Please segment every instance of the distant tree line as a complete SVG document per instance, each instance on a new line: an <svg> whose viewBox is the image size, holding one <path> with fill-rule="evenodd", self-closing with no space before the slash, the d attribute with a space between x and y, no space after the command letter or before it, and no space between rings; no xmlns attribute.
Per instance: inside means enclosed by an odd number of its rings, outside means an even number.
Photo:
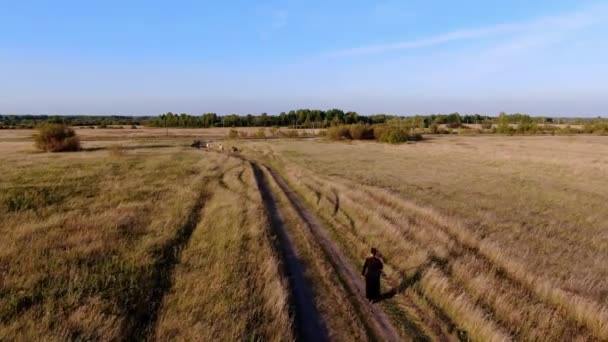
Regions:
<svg viewBox="0 0 608 342"><path fill-rule="evenodd" d="M383 123L393 116L382 114L364 116L354 112L345 112L339 109L323 110L300 109L287 112L282 112L278 115L271 115L264 113L257 115L248 114L244 115L233 114L222 116L212 113L208 113L198 116L194 116L183 113L181 114L175 114L170 112L157 117L149 123L150 126L161 127L201 127L205 128L212 127L274 127L278 126L283 127L306 128L325 128L333 125L362 123L373 124Z"/></svg>
<svg viewBox="0 0 608 342"><path fill-rule="evenodd" d="M0 128L33 128L42 123L47 123L64 124L70 126L92 126L145 125L157 117L149 116L125 116L111 115L105 116L73 115L60 116L58 115L0 115Z"/></svg>
<svg viewBox="0 0 608 342"><path fill-rule="evenodd" d="M112 126L139 125L158 127L197 128L220 127L280 127L303 128L325 128L341 125L363 124L370 125L384 124L394 121L402 128L419 129L426 129L432 133L437 133L445 126L449 129L459 128L464 125L479 124L484 129L496 128L496 133L510 133L513 125L517 125L517 129L527 131L533 131L541 126L561 124L566 125L604 125L608 120L600 117L596 118L565 118L535 117L525 114L511 114L501 113L497 116L474 114L463 115L459 113L406 116L398 116L385 114L361 115L355 112L345 112L339 109L322 110L312 109L298 109L276 115L271 115L264 113L257 115L250 114L244 115L233 114L221 116L215 113L207 113L200 115L166 113L158 116L119 116L115 115L105 116L73 115L64 116L34 115L0 115L0 128L33 128L42 123L59 123L71 126L93 126L101 128Z"/></svg>

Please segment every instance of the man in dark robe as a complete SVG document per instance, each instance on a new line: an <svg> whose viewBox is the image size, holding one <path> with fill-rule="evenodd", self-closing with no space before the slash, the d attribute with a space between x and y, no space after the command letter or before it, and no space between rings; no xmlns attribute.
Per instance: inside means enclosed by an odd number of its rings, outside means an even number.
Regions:
<svg viewBox="0 0 608 342"><path fill-rule="evenodd" d="M380 279L382 272L383 267L383 263L377 255L377 249L372 247L371 252L371 256L367 257L363 267L362 274L365 278L366 284L366 295L367 299L373 302L380 299Z"/></svg>

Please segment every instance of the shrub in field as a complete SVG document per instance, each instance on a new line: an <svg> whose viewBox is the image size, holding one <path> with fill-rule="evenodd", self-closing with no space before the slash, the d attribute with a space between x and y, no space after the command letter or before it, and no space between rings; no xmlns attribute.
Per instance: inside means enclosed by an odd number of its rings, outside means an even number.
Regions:
<svg viewBox="0 0 608 342"><path fill-rule="evenodd" d="M499 124L496 128L496 133L501 134L514 135L515 133L515 129L511 127L507 124Z"/></svg>
<svg viewBox="0 0 608 342"><path fill-rule="evenodd" d="M559 128L553 125L544 125L543 127L543 131L546 132L547 132L552 135L555 135L555 132L559 130Z"/></svg>
<svg viewBox="0 0 608 342"><path fill-rule="evenodd" d="M325 130L320 130L317 132L317 136L322 137L328 136L327 135L327 131Z"/></svg>
<svg viewBox="0 0 608 342"><path fill-rule="evenodd" d="M391 129L381 135L379 141L382 142L394 144L401 143L408 141L408 134L404 130L396 129Z"/></svg>
<svg viewBox="0 0 608 342"><path fill-rule="evenodd" d="M52 152L75 151L80 150L80 141L73 129L63 124L46 124L38 127L38 133L34 137L36 147L43 151Z"/></svg>
<svg viewBox="0 0 608 342"><path fill-rule="evenodd" d="M593 124L594 123L589 123L585 125L584 124L583 131L584 133L602 135L608 135L608 122L600 122Z"/></svg>
<svg viewBox="0 0 608 342"><path fill-rule="evenodd" d="M328 128L326 134L329 139L336 140L369 140L374 139L381 142L394 143L399 143L409 141L415 141L422 140L422 134L415 132L409 128L405 128L389 125L379 125L373 126L362 124L354 124L350 125L339 125Z"/></svg>
<svg viewBox="0 0 608 342"><path fill-rule="evenodd" d="M432 124L430 127L430 133L433 134L450 134L450 131L436 124Z"/></svg>
<svg viewBox="0 0 608 342"><path fill-rule="evenodd" d="M441 133L439 131L439 125L435 123L434 123L430 125L429 130L430 128L430 133L433 134L437 134Z"/></svg>
<svg viewBox="0 0 608 342"><path fill-rule="evenodd" d="M239 134L239 132L238 131L234 129L230 129L228 133L228 138L233 139L234 139L238 138Z"/></svg>
<svg viewBox="0 0 608 342"><path fill-rule="evenodd" d="M348 139L352 139L349 127L344 125L339 125L337 126L333 126L328 128L327 131L327 136L329 139L336 140Z"/></svg>
<svg viewBox="0 0 608 342"><path fill-rule="evenodd" d="M350 125L349 130L350 136L352 139L359 140L365 140L374 139L374 131L372 127L368 125L362 124L352 124L354 125Z"/></svg>
<svg viewBox="0 0 608 342"><path fill-rule="evenodd" d="M253 136L258 139L265 139L266 137L266 132L265 128L259 128L258 130Z"/></svg>
<svg viewBox="0 0 608 342"><path fill-rule="evenodd" d="M374 127L374 136L377 141L394 144L405 142L409 140L409 136L407 130L398 127L382 126Z"/></svg>
<svg viewBox="0 0 608 342"><path fill-rule="evenodd" d="M556 133L565 135L578 134L583 133L583 131L576 128L574 128L569 125L568 125L564 128L559 130L559 131Z"/></svg>
<svg viewBox="0 0 608 342"><path fill-rule="evenodd" d="M378 141L380 141L381 138L389 128L388 126L384 125L377 125L375 126L374 127L374 139Z"/></svg>
<svg viewBox="0 0 608 342"><path fill-rule="evenodd" d="M498 119L498 124L496 128L496 132L500 134L505 134L512 135L516 132L515 131L510 125L509 119L508 118L505 114L501 114Z"/></svg>
<svg viewBox="0 0 608 342"><path fill-rule="evenodd" d="M541 130L537 123L534 122L529 118L525 120L521 120L516 129L516 133L521 134L536 134L540 132Z"/></svg>
<svg viewBox="0 0 608 342"><path fill-rule="evenodd" d="M602 123L598 123L594 125L593 132L594 134L603 135L608 135L608 122L604 122Z"/></svg>

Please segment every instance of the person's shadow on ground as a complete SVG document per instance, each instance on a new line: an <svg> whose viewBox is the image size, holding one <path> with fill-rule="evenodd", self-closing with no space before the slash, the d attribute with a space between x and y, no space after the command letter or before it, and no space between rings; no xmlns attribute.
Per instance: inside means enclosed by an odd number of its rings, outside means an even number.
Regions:
<svg viewBox="0 0 608 342"><path fill-rule="evenodd" d="M386 292L380 295L378 302L390 299L399 294L403 292L409 287L413 285L418 282L421 278L422 274L422 270L418 269L410 278L405 274L401 274L401 280L399 284Z"/></svg>

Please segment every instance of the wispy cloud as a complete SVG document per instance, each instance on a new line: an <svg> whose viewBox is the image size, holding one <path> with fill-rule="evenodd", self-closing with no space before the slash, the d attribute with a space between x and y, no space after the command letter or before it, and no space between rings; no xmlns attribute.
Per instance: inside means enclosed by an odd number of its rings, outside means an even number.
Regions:
<svg viewBox="0 0 608 342"><path fill-rule="evenodd" d="M260 38L263 40L268 40L272 37L273 33L277 32L287 26L288 22L288 11L280 9L276 10L276 9L271 11L270 16L271 17L270 22L270 27L264 30L260 34Z"/></svg>
<svg viewBox="0 0 608 342"><path fill-rule="evenodd" d="M608 6L604 5L598 5L583 10L567 13L560 15L540 18L532 21L525 22L501 24L479 28L458 30L437 35L410 40L380 44L365 45L357 47L344 49L331 52L328 56L338 57L377 54L399 50L403 50L435 46L451 42L497 37L520 33L559 30L571 30L589 26L601 20L605 20L608 16Z"/></svg>

